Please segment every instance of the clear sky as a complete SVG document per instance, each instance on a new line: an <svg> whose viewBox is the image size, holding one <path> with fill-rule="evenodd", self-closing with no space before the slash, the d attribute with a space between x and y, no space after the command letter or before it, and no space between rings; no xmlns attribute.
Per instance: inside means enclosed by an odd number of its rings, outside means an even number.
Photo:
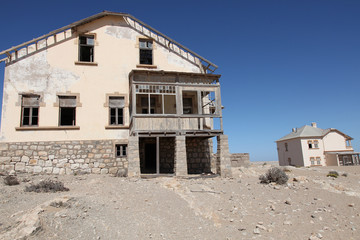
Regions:
<svg viewBox="0 0 360 240"><path fill-rule="evenodd" d="M0 42L1 51L45 34L51 31L104 10L129 13L219 66L215 73L221 74L224 126L225 134L229 135L230 149L231 153L248 152L252 161L277 161L277 154L275 141L290 132L292 128L316 122L320 128L336 128L354 138L353 145L356 152L360 150L360 0L250 0L223 1L205 0L159 1L155 0L119 1L90 1L63 0L59 1L1 1ZM4 64L0 65L0 79L4 78Z"/></svg>

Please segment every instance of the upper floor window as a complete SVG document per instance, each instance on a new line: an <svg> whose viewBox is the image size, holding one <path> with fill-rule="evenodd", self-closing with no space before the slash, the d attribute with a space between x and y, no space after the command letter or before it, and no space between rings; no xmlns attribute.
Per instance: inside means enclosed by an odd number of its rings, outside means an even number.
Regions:
<svg viewBox="0 0 360 240"><path fill-rule="evenodd" d="M40 96L36 95L23 95L22 98L22 103L21 122L21 126L38 126L39 110Z"/></svg>
<svg viewBox="0 0 360 240"><path fill-rule="evenodd" d="M124 123L124 111L125 101L124 97L109 97L109 109L110 121L110 125L123 125Z"/></svg>
<svg viewBox="0 0 360 240"><path fill-rule="evenodd" d="M319 147L319 141L317 140L308 140L308 145L309 149L318 149Z"/></svg>
<svg viewBox="0 0 360 240"><path fill-rule="evenodd" d="M149 100L148 96L144 97L141 97L141 113L144 114L155 114L155 109L156 103L155 105L156 99L155 97L150 97L150 106L148 100Z"/></svg>
<svg viewBox="0 0 360 240"><path fill-rule="evenodd" d="M285 151L288 151L288 143L285 143Z"/></svg>
<svg viewBox="0 0 360 240"><path fill-rule="evenodd" d="M94 36L90 35L86 35L84 36L80 36L79 39L79 61L82 62L94 62Z"/></svg>
<svg viewBox="0 0 360 240"><path fill-rule="evenodd" d="M59 125L62 126L75 126L76 124L76 107L77 103L76 100L76 96L58 96L59 98Z"/></svg>
<svg viewBox="0 0 360 240"><path fill-rule="evenodd" d="M346 140L346 147L351 147L351 140Z"/></svg>
<svg viewBox="0 0 360 240"><path fill-rule="evenodd" d="M192 114L193 112L193 106L192 99L191 97L187 98L189 97L184 97L183 100L183 114Z"/></svg>
<svg viewBox="0 0 360 240"><path fill-rule="evenodd" d="M153 44L152 40L142 39L139 40L140 56L140 64L144 64L151 65L153 64Z"/></svg>

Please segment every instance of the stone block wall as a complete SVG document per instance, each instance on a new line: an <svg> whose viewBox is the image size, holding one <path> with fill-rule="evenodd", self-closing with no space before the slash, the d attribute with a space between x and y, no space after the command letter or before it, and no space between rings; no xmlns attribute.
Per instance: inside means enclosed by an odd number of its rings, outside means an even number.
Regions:
<svg viewBox="0 0 360 240"><path fill-rule="evenodd" d="M211 145L208 138L194 137L186 137L186 150L187 160L188 174L192 174L211 173Z"/></svg>
<svg viewBox="0 0 360 240"><path fill-rule="evenodd" d="M174 173L175 153L175 137L160 137L159 140L160 161L160 173Z"/></svg>
<svg viewBox="0 0 360 240"><path fill-rule="evenodd" d="M128 162L126 157L115 157L115 140L102 140L90 141L86 141L60 141L54 142L26 142L0 143L0 170L8 172L12 171L19 172L35 173L56 174L72 174L82 172L100 174L117 174L119 170L126 173L128 166Z"/></svg>
<svg viewBox="0 0 360 240"><path fill-rule="evenodd" d="M248 167L250 166L250 162L249 153L234 153L232 154L231 155L231 167Z"/></svg>

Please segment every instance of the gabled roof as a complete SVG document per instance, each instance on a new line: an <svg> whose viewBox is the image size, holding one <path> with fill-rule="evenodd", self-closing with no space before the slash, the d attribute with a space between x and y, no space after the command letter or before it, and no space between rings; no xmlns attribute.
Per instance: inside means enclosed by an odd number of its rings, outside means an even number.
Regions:
<svg viewBox="0 0 360 240"><path fill-rule="evenodd" d="M106 16L118 16L123 17L129 26L130 27L153 39L157 42L172 50L176 51L178 50L180 55L188 57L184 57L188 59L190 55L191 56L198 59L201 64L203 65L204 71L214 72L218 67L218 66L187 48L164 34L163 34L136 18L129 14L125 13L120 13L108 11L104 11L94 15L78 21L53 31L40 37L34 39L24 43L0 52L0 62L5 61L10 62L15 61L19 59L24 56L18 57L18 52L25 48L26 54L27 55L29 45L36 45L36 51L40 50L43 48L38 49L38 42L42 41L46 41L46 48L48 47L47 42L48 38L60 33L65 32L70 29L74 29L77 27ZM159 42L159 37L165 39L165 44ZM2 59L1 57L6 57Z"/></svg>
<svg viewBox="0 0 360 240"><path fill-rule="evenodd" d="M317 138L321 138L331 132L337 132L345 137L346 139L351 140L353 139L349 136L336 129L332 128L324 129L319 128L306 125L304 125L304 126L298 129L283 137L276 141L277 142L298 138L308 138L312 137Z"/></svg>

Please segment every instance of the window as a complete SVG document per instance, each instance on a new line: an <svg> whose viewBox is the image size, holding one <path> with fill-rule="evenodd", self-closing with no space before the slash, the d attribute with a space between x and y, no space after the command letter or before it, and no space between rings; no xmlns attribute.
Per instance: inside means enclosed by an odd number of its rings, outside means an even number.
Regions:
<svg viewBox="0 0 360 240"><path fill-rule="evenodd" d="M116 150L116 157L125 157L127 154L127 145L120 144L116 144L115 146Z"/></svg>
<svg viewBox="0 0 360 240"><path fill-rule="evenodd" d="M314 157L310 157L310 159L311 165L315 165L315 158Z"/></svg>
<svg viewBox="0 0 360 240"><path fill-rule="evenodd" d="M124 97L109 97L109 105L110 125L123 125L124 123L124 110L125 102Z"/></svg>
<svg viewBox="0 0 360 240"><path fill-rule="evenodd" d="M79 39L79 61L82 62L94 62L94 36L89 36L80 36Z"/></svg>
<svg viewBox="0 0 360 240"><path fill-rule="evenodd" d="M139 40L140 56L140 64L144 64L151 65L153 64L153 53L152 55L153 44L152 40L141 39Z"/></svg>
<svg viewBox="0 0 360 240"><path fill-rule="evenodd" d="M321 165L321 158L320 157L316 157L316 161L317 165Z"/></svg>
<svg viewBox="0 0 360 240"><path fill-rule="evenodd" d="M191 114L193 113L193 109L192 98L185 98L184 96L183 101L183 114Z"/></svg>
<svg viewBox="0 0 360 240"><path fill-rule="evenodd" d="M21 122L21 126L38 126L39 108L40 96L36 95L23 95L22 98L22 103Z"/></svg>
<svg viewBox="0 0 360 240"><path fill-rule="evenodd" d="M309 140L308 143L309 149L318 149L319 147L319 141L317 140Z"/></svg>
<svg viewBox="0 0 360 240"><path fill-rule="evenodd" d="M346 147L351 147L351 140L346 140Z"/></svg>
<svg viewBox="0 0 360 240"><path fill-rule="evenodd" d="M141 104L142 112L140 113L145 114L149 114L149 107L148 100L148 96L144 97L141 97ZM150 97L150 113L153 114L155 113L155 99L156 101L155 97Z"/></svg>
<svg viewBox="0 0 360 240"><path fill-rule="evenodd" d="M76 96L59 96L59 125L62 126L75 126L76 124Z"/></svg>
<svg viewBox="0 0 360 240"><path fill-rule="evenodd" d="M288 151L288 143L285 143L285 151Z"/></svg>

